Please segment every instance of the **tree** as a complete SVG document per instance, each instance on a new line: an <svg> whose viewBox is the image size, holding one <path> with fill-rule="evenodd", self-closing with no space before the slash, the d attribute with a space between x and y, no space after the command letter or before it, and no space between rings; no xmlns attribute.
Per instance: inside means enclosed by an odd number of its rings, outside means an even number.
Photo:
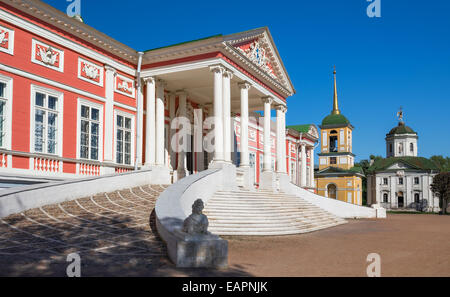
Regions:
<svg viewBox="0 0 450 297"><path fill-rule="evenodd" d="M433 182L431 185L431 189L433 193L437 196L438 196L442 210L442 214L446 214L446 212L448 204L450 197L450 172L441 172L434 177Z"/></svg>
<svg viewBox="0 0 450 297"><path fill-rule="evenodd" d="M435 155L430 158L440 169L442 172L446 172L450 171L450 158L448 157L444 157L441 155Z"/></svg>
<svg viewBox="0 0 450 297"><path fill-rule="evenodd" d="M359 163L355 163L354 166L362 168L364 175L362 179L362 199L363 205L367 205L367 176L369 167L371 166L372 160L375 161L383 158L379 156L370 155L370 160L362 159Z"/></svg>

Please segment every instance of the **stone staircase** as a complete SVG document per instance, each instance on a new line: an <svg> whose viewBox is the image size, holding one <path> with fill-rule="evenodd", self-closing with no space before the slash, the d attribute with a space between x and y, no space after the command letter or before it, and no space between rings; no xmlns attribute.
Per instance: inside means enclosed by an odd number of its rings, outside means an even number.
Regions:
<svg viewBox="0 0 450 297"><path fill-rule="evenodd" d="M206 205L204 212L208 217L209 221L209 231L218 235L284 235L306 233L335 226L346 223L345 220L335 216L308 202L296 196L282 193L275 193L261 190L254 192L242 190L235 191L222 191L216 192Z"/></svg>

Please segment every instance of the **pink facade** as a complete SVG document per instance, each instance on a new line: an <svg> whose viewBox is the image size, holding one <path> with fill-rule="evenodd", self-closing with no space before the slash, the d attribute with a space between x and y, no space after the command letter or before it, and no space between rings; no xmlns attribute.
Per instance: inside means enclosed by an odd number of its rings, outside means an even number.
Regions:
<svg viewBox="0 0 450 297"><path fill-rule="evenodd" d="M204 151L179 155L170 148L170 141L178 130L170 128L173 118L184 115L193 123L195 113L201 109L203 120L214 115L213 104L217 93L212 86L211 66L220 63L230 70L231 89L227 96L236 96L238 83L250 82L252 86L248 97L250 112L264 110L260 98L269 96L273 98L273 106L286 104L286 99L295 92L279 57L268 59L274 47L268 30L254 32L255 36L247 36L232 46L236 52L218 46L206 48L199 42L191 44L201 49L197 51L187 51L180 46L180 54L166 55L160 50L143 53L142 68L138 68L139 53L132 49L59 12L38 0L33 7L22 6L16 1L5 1L0 4L0 104L3 123L0 147L0 173L61 178L119 173L141 168L158 161L164 151L163 162L173 176L181 164L190 174L206 169L215 156ZM300 184L302 172L299 151L301 143L309 147L306 168L312 168L311 158L317 136L288 129L286 135L286 172L293 182ZM248 128L248 149L251 166L255 174L255 184L258 185L263 164L264 146L264 131L262 123L250 117ZM237 149L241 149L241 117L236 115L232 120L235 124L231 142ZM277 171L277 134L273 124L271 134L272 169ZM244 61L238 55L251 57L253 51L264 38L270 42L261 42L264 61ZM228 111L239 116L240 110L233 97ZM185 110L180 109L180 90L187 93ZM232 152L232 161L239 167L239 153ZM201 139L207 135L208 129L202 127ZM164 123L162 138L160 127L160 123ZM163 116L157 109L163 105ZM138 75L144 80L137 85ZM314 187L309 181L304 187ZM180 158L187 158L183 163Z"/></svg>

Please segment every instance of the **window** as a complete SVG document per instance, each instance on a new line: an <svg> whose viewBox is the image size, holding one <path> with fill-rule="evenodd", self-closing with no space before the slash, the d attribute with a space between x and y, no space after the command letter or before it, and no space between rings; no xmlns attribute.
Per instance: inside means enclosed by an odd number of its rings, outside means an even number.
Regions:
<svg viewBox="0 0 450 297"><path fill-rule="evenodd" d="M388 178L383 178L383 185L388 185Z"/></svg>
<svg viewBox="0 0 450 297"><path fill-rule="evenodd" d="M420 181L419 177L414 177L414 183L415 185L419 185Z"/></svg>
<svg viewBox="0 0 450 297"><path fill-rule="evenodd" d="M399 146L399 154L402 154L403 152L403 143L400 143Z"/></svg>
<svg viewBox="0 0 450 297"><path fill-rule="evenodd" d="M34 147L34 152L50 154L60 154L59 144L59 140L61 136L59 129L60 118L59 111L61 108L62 102L59 95L53 92L44 90L37 87L32 93L34 102L34 110L32 116L34 133L32 135L33 139L32 144Z"/></svg>
<svg viewBox="0 0 450 297"><path fill-rule="evenodd" d="M330 164L337 164L337 157L330 157Z"/></svg>
<svg viewBox="0 0 450 297"><path fill-rule="evenodd" d="M388 195L389 194L385 193L383 195L383 203L388 203Z"/></svg>
<svg viewBox="0 0 450 297"><path fill-rule="evenodd" d="M13 82L12 78L0 75L0 148L7 149L11 149L11 135L12 113L12 109L11 109L13 97L12 94L13 87L12 86Z"/></svg>
<svg viewBox="0 0 450 297"><path fill-rule="evenodd" d="M393 146L391 142L389 145L389 152L392 153L393 151Z"/></svg>
<svg viewBox="0 0 450 297"><path fill-rule="evenodd" d="M414 144L412 143L410 143L410 152L414 152Z"/></svg>
<svg viewBox="0 0 450 297"><path fill-rule="evenodd" d="M330 152L337 152L338 150L337 140L338 140L337 132L336 130L332 130L330 133Z"/></svg>
<svg viewBox="0 0 450 297"><path fill-rule="evenodd" d="M80 124L80 158L85 159L95 160L99 160L99 145L100 141L99 137L100 125L100 109L85 105L81 105Z"/></svg>
<svg viewBox="0 0 450 297"><path fill-rule="evenodd" d="M5 141L6 131L5 127L6 115L6 109L7 99L6 90L7 86L5 82L0 82L0 147L4 147L5 145Z"/></svg>
<svg viewBox="0 0 450 297"><path fill-rule="evenodd" d="M131 153L132 151L132 121L131 117L121 116L123 115L116 115L116 125L117 129L116 134L116 163L122 164L131 165L132 159Z"/></svg>
<svg viewBox="0 0 450 297"><path fill-rule="evenodd" d="M399 185L403 185L403 179L401 176L399 179Z"/></svg>

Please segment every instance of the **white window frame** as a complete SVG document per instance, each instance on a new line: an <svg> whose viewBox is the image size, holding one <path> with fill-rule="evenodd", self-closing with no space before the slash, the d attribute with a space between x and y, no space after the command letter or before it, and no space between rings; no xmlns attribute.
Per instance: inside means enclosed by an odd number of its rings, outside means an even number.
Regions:
<svg viewBox="0 0 450 297"><path fill-rule="evenodd" d="M114 163L119 164L117 165L132 166L135 164L135 131L135 115L121 110L115 109L113 115L114 113L114 146L113 150L114 154ZM117 116L119 116L126 117L131 119L131 154L130 159L131 157L131 163L129 164L125 164L125 162L121 163L117 163L117 129L118 131L117 122Z"/></svg>
<svg viewBox="0 0 450 297"><path fill-rule="evenodd" d="M4 83L6 84L5 97L1 98L6 101L4 114L5 120L3 128L5 135L4 134L3 145L0 147L3 149L11 150L12 138L12 118L13 96L13 79L10 77L4 76L0 74L0 82Z"/></svg>
<svg viewBox="0 0 450 297"><path fill-rule="evenodd" d="M104 106L100 103L96 103L86 99L78 98L77 107L77 125L76 158L80 160L83 160L97 162L103 162L103 136L104 132L103 128L104 122ZM80 154L81 134L81 105L89 106L87 107L99 109L99 136L98 145L99 143L98 152L98 160L96 160L81 158Z"/></svg>
<svg viewBox="0 0 450 297"><path fill-rule="evenodd" d="M33 153L43 154L51 156L57 156L62 157L63 153L63 121L64 99L64 94L58 91L40 86L35 85L31 85L30 110L30 152ZM58 113L57 117L56 150L55 154L44 152L35 152L35 115L36 105L35 101L36 97L36 93L43 93L47 96L57 97L57 107L56 112Z"/></svg>

